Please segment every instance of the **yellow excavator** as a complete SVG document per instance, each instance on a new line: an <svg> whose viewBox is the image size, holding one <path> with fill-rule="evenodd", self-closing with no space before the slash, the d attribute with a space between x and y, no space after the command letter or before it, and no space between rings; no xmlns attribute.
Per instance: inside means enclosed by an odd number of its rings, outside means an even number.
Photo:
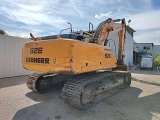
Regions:
<svg viewBox="0 0 160 120"><path fill-rule="evenodd" d="M67 34L63 34L41 37L36 39L31 33L30 35L33 41L30 41L25 44L22 51L22 59L23 67L28 70L34 71L36 72L28 76L27 83L28 88L34 91L41 93L45 92L51 89L57 88L59 85L63 85L62 92L62 98L70 104L83 109L90 108L93 104L118 92L131 85L131 74L128 70L127 66L123 62L124 55L123 55L125 39L126 27L125 19L118 19L114 20L110 18L99 24L93 34L88 33L90 37L89 42L85 42L85 38L83 35L71 33ZM118 32L119 37L118 50L118 56L114 56L111 52L111 50L108 46L108 37Z"/></svg>

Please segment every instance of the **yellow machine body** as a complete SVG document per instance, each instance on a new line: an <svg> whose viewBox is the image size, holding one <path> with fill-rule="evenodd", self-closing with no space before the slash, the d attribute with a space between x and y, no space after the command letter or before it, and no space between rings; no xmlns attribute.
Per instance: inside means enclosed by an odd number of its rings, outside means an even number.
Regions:
<svg viewBox="0 0 160 120"><path fill-rule="evenodd" d="M123 53L125 41L125 27L126 29L125 19L119 19L113 20L110 18L100 23L96 29L94 34L90 34L90 32L83 32L90 36L89 41L85 35L78 34L72 33L72 27L70 34L62 34L58 35L44 36L40 38L35 38L30 32L30 35L33 41L27 42L24 46L22 52L22 63L24 68L35 72L27 77L27 84L28 88L34 91L41 93L58 88L63 86L62 91L62 99L63 99L72 105L81 109L87 109L91 107L93 103L96 103L104 98L105 98L117 93L123 89L130 86L131 82L131 75L123 61ZM109 47L108 40L109 42L108 36L116 33L118 32L119 37L118 52L118 56L113 56ZM106 71L106 69L111 69L110 71ZM120 21L122 23L116 23Z"/></svg>
<svg viewBox="0 0 160 120"><path fill-rule="evenodd" d="M56 39L45 40L35 41L29 42L24 45L22 53L22 60L23 66L24 68L32 71L45 72L53 72L63 74L78 74L82 73L95 71L100 70L108 69L116 67L116 63L117 61L115 56L112 56L110 48L106 46L102 46L97 44L83 42L78 40L68 39L62 38L58 38Z"/></svg>

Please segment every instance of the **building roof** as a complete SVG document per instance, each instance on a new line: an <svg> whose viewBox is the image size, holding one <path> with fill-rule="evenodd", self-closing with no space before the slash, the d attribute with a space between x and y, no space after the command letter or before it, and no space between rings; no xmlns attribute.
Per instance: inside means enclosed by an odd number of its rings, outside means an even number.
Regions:
<svg viewBox="0 0 160 120"><path fill-rule="evenodd" d="M135 44L152 44L153 47L154 43L132 43Z"/></svg>
<svg viewBox="0 0 160 120"><path fill-rule="evenodd" d="M127 32L128 31L136 32L134 29L127 25L126 28Z"/></svg>

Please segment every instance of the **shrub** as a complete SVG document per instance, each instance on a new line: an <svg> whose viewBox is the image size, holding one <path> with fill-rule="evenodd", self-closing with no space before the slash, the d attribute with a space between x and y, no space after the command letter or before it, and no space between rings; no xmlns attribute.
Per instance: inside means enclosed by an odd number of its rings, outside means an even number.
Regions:
<svg viewBox="0 0 160 120"><path fill-rule="evenodd" d="M157 66L160 66L160 55L159 55L157 56L156 56L154 60L154 64Z"/></svg>

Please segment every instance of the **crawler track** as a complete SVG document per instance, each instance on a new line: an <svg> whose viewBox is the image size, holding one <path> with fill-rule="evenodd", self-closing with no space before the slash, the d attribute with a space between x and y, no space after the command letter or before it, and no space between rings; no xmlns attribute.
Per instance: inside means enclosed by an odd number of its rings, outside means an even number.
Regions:
<svg viewBox="0 0 160 120"><path fill-rule="evenodd" d="M97 73L93 75L88 75L83 77L85 78L79 77L73 78L64 85L62 92L62 98L70 104L81 109L88 109L94 105L99 101L105 98L107 98L119 92L129 86L130 86L131 80L131 74L128 72L124 72L107 72Z"/></svg>
<svg viewBox="0 0 160 120"><path fill-rule="evenodd" d="M121 91L127 87L130 86L131 82L131 76L130 72L126 71L119 71L109 72L107 71L103 72L99 72L85 73L77 75L63 75L51 73L34 73L28 76L27 83L28 88L34 91L41 93L47 92L54 89L61 87L62 88L63 86L62 93L62 97L65 101L74 106L84 110L91 108L93 106L101 100L105 98L107 98Z"/></svg>
<svg viewBox="0 0 160 120"><path fill-rule="evenodd" d="M34 91L41 93L48 92L52 90L56 89L60 87L64 87L63 86L65 82L70 76L65 75L55 74L51 72L45 73L36 73L38 72L34 73L30 75L29 76L27 79L27 84L28 88Z"/></svg>
<svg viewBox="0 0 160 120"><path fill-rule="evenodd" d="M30 74L27 79L27 84L28 88L34 91L38 92L36 85L36 83L39 77L44 75L44 73L32 73L34 74Z"/></svg>

